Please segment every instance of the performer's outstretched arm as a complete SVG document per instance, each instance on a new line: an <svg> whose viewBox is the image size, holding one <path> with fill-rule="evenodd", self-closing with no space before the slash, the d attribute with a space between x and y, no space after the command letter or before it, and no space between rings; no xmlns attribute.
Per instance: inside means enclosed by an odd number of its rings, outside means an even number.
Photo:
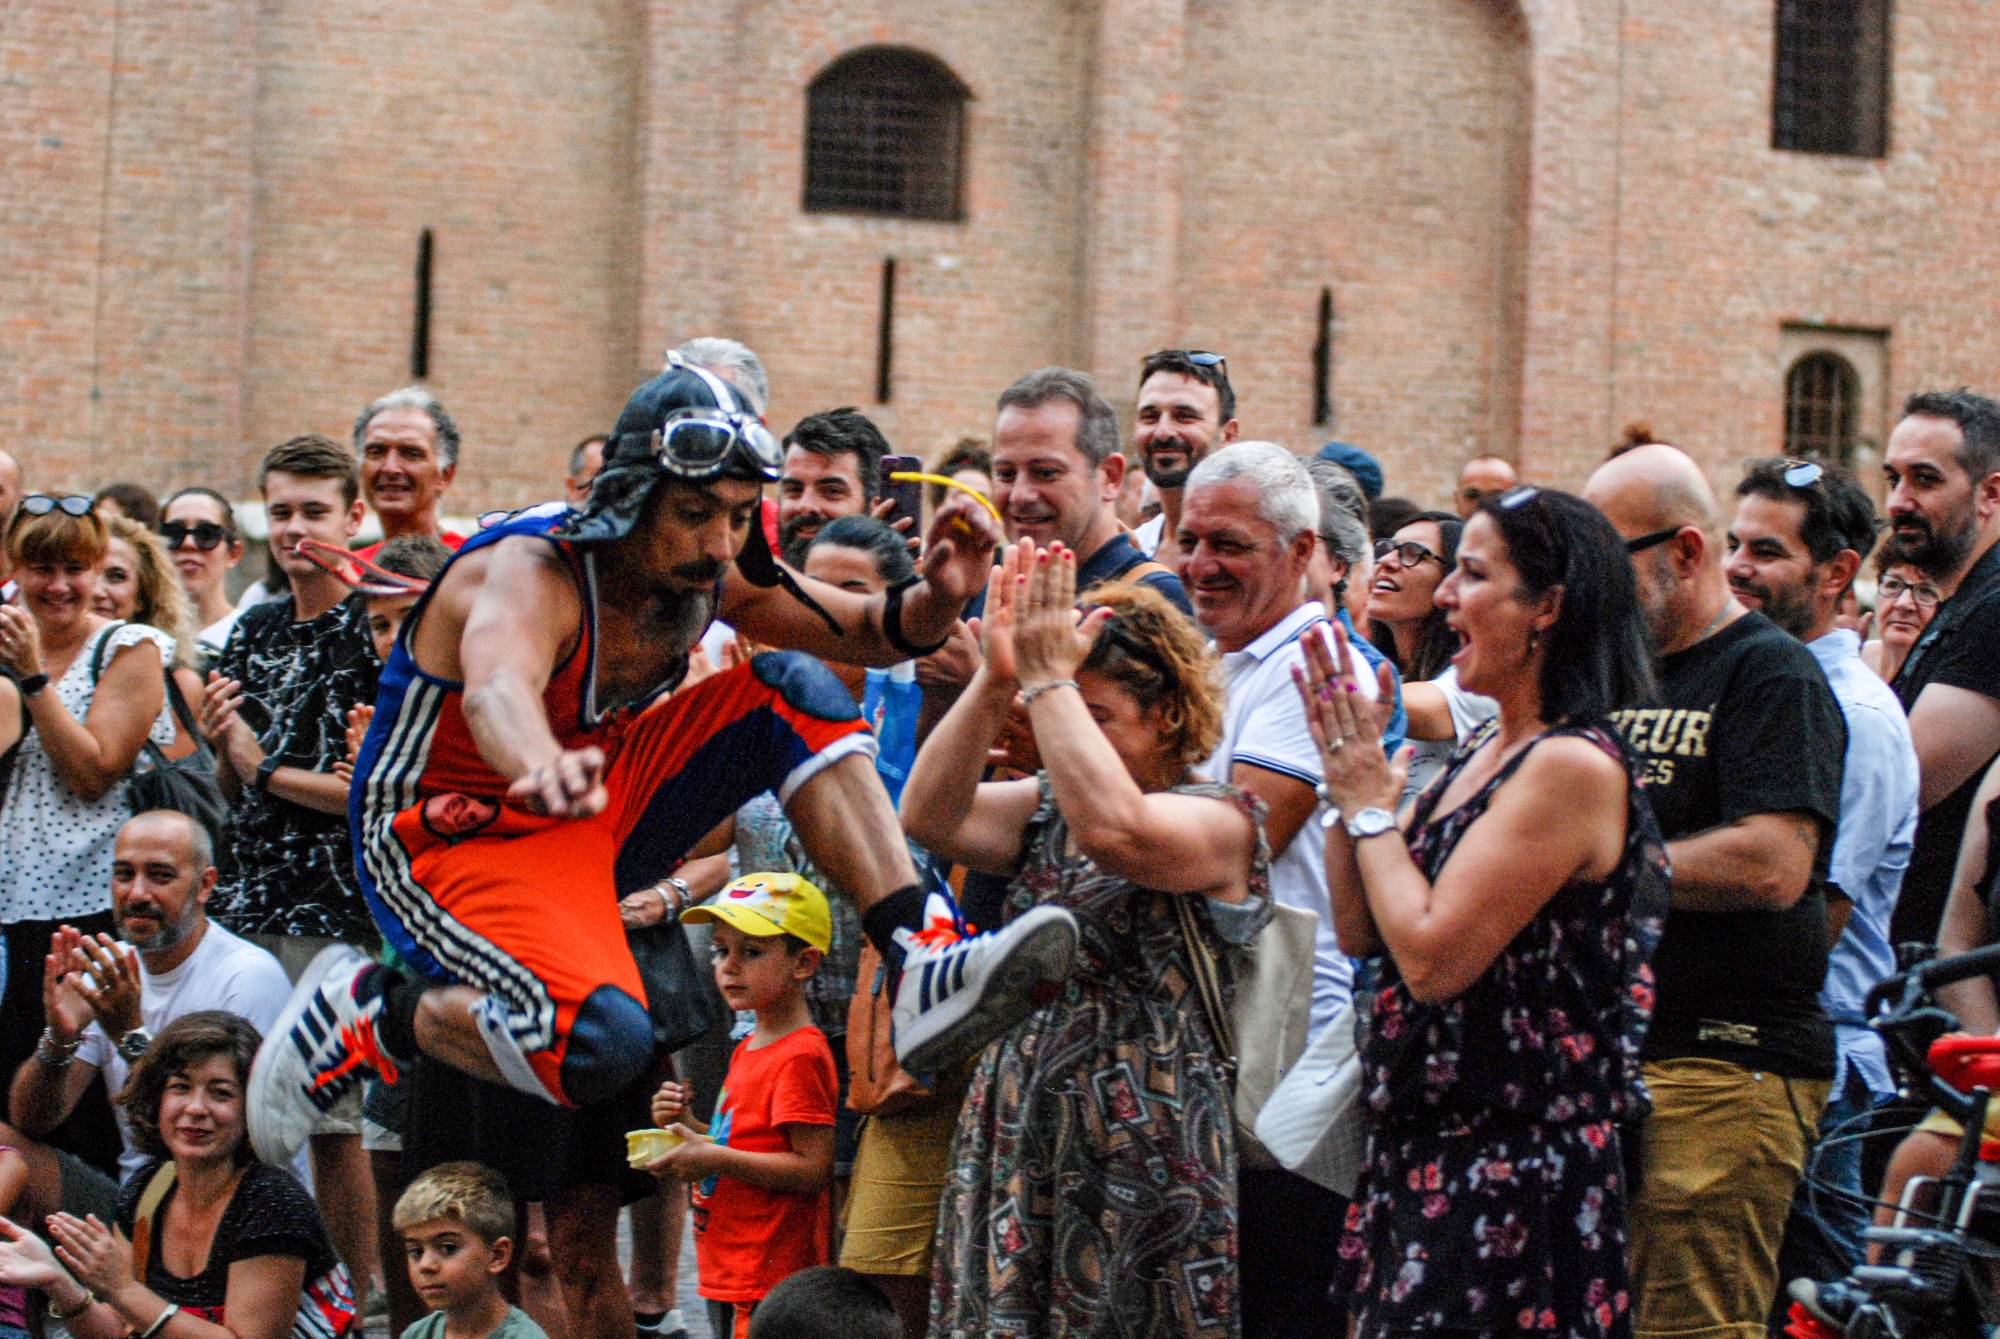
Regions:
<svg viewBox="0 0 2000 1339"><path fill-rule="evenodd" d="M841 663L886 666L911 658L911 647L928 647L946 638L967 602L984 589L1000 535L997 525L971 498L956 496L937 511L922 562L923 579L902 594L900 622L902 646L884 633L885 595L862 596L793 572L792 579L840 626L839 634L784 586L757 587L732 568L727 576L719 616L757 643L801 651Z"/></svg>

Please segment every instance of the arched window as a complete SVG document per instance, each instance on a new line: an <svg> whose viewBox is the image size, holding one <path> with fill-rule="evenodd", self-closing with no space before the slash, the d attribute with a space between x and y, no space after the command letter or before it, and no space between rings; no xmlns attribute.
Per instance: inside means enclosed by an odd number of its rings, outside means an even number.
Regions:
<svg viewBox="0 0 2000 1339"><path fill-rule="evenodd" d="M1861 391L1860 379L1853 365L1841 355L1823 350L1807 354L1796 361L1787 375L1785 453L1791 457L1814 458L1850 466L1856 441L1857 414Z"/></svg>
<svg viewBox="0 0 2000 1339"><path fill-rule="evenodd" d="M1889 58L1888 0L1777 0L1772 143L1776 149L1879 158L1886 152Z"/></svg>
<svg viewBox="0 0 2000 1339"><path fill-rule="evenodd" d="M808 88L804 206L807 211L864 214L955 222L962 218L961 187L966 89L949 68L934 58L907 48L869 47L846 54L822 70Z"/></svg>

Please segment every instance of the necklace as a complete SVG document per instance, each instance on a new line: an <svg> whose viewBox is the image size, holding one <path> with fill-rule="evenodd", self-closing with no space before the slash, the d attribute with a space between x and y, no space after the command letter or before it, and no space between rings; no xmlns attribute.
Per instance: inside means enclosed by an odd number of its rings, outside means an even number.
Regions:
<svg viewBox="0 0 2000 1339"><path fill-rule="evenodd" d="M1736 607L1736 602L1732 599L1728 600L1708 626L1689 645L1695 645L1712 635L1732 609Z"/></svg>

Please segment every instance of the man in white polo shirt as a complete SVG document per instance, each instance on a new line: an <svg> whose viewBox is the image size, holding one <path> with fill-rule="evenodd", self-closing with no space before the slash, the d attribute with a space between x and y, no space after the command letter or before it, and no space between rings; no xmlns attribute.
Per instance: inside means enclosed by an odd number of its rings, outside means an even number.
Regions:
<svg viewBox="0 0 2000 1339"><path fill-rule="evenodd" d="M276 958L208 920L205 907L217 877L209 836L199 823L178 812L157 809L129 819L116 837L112 886L113 912L122 943L59 929L52 954L74 969L44 981L49 1024L35 1052L17 1071L10 1086L9 1127L0 1126L0 1142L22 1151L30 1167L29 1185L14 1217L34 1224L53 1211L94 1212L106 1222L118 1189L111 1179L66 1153L35 1142L70 1116L99 1071L113 1096L123 1088L132 1061L143 1054L153 1035L180 1016L203 1010L222 1010L242 1016L263 1032L282 1010L292 988ZM130 1176L146 1159L132 1144L123 1111L117 1112L120 1129L126 1136L120 1173Z"/></svg>
<svg viewBox="0 0 2000 1339"><path fill-rule="evenodd" d="M1352 966L1335 941L1324 864L1324 831L1319 821L1320 758L1290 673L1302 661L1301 635L1327 627L1323 606L1305 598L1305 577L1317 543L1321 504L1304 460L1273 442L1244 442L1217 449L1190 473L1178 519L1182 579L1200 624L1220 651L1227 693L1222 744L1202 770L1260 797L1267 807L1265 830L1273 856L1271 883L1275 900L1319 916L1312 1015L1314 1033L1325 1026L1352 992ZM1340 1197L1288 1172L1245 1167L1239 1171L1240 1273L1245 1339L1287 1332L1317 1332L1333 1322L1325 1297L1334 1259L1332 1251L1299 1252L1298 1242L1338 1240L1346 1205ZM1361 692L1375 698L1379 685L1363 675Z"/></svg>

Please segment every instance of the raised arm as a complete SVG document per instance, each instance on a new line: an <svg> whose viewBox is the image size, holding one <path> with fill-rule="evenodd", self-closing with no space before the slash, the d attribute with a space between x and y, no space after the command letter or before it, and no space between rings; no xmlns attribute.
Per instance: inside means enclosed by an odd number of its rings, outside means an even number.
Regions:
<svg viewBox="0 0 2000 1339"><path fill-rule="evenodd" d="M1231 902L1247 895L1247 877L1257 838L1255 825L1239 807L1214 798L1143 791L1097 723L1098 712L1075 686L1075 677L1111 613L1103 608L1081 619L1075 608L1075 554L1058 544L1037 554L1026 544L1011 598L989 599L987 617L995 626L983 674L1013 659L1055 801L1078 848L1106 872L1163 892L1206 893ZM1011 653L998 650L1011 639Z"/></svg>
<svg viewBox="0 0 2000 1339"><path fill-rule="evenodd" d="M838 633L782 585L757 587L732 566L726 576L719 616L755 641L851 664L889 666L911 658L911 650L943 642L966 603L986 584L999 534L992 520L969 498L957 495L937 511L923 558L921 580L900 594L900 646L883 631L889 596L855 594L791 571L789 576L839 625Z"/></svg>

